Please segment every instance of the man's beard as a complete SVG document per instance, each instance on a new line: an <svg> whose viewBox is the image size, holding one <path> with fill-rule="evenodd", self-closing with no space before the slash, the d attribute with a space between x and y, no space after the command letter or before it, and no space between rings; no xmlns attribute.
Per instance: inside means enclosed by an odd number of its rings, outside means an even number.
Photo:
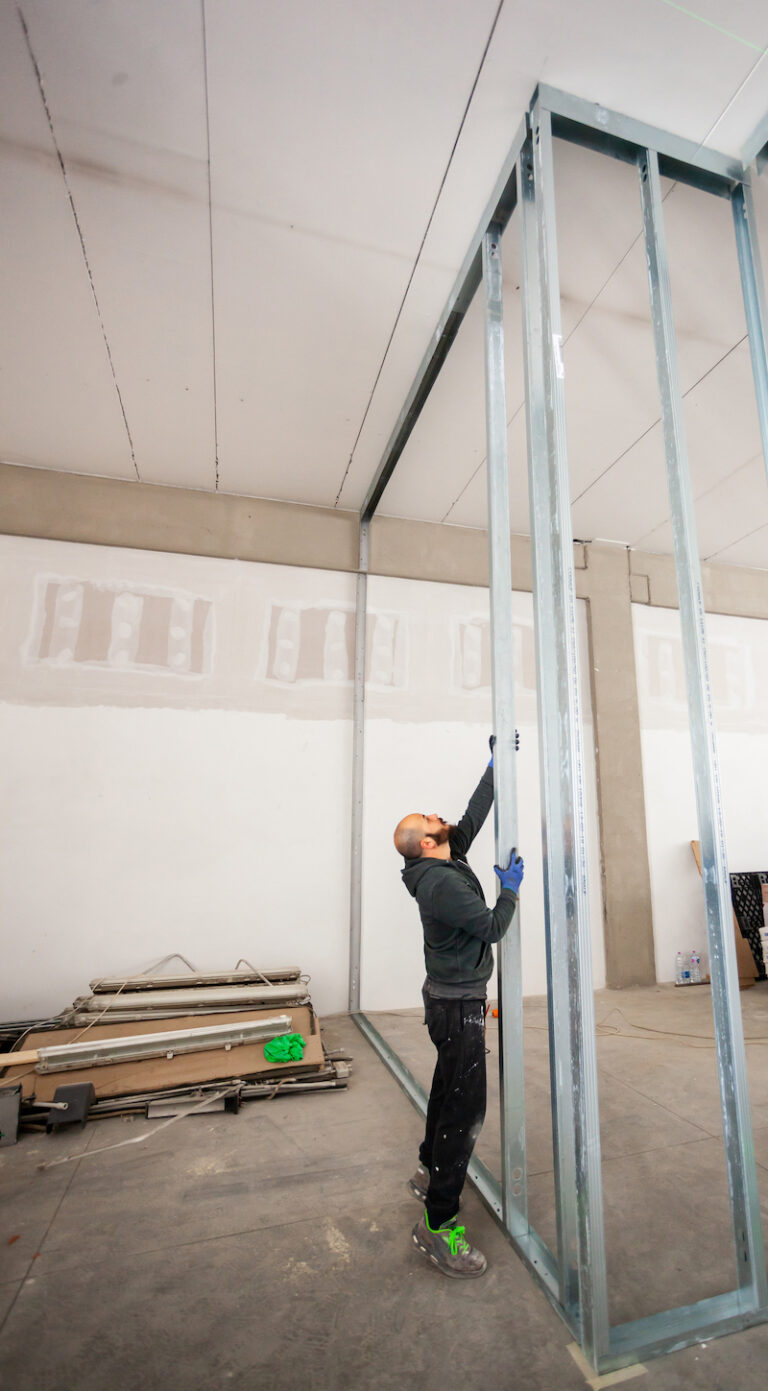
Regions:
<svg viewBox="0 0 768 1391"><path fill-rule="evenodd" d="M456 828L449 824L443 824L438 831L430 833L436 844L441 845L448 842L450 835Z"/></svg>

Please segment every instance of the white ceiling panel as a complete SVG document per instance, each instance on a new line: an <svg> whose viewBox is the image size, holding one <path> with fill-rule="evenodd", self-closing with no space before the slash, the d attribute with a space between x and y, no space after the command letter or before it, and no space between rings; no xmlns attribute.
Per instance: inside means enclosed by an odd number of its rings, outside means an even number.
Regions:
<svg viewBox="0 0 768 1391"><path fill-rule="evenodd" d="M425 349L433 333L466 252L503 167L533 90L529 74L517 64L516 33L520 7L508 0L501 11L494 38L482 68L462 133L454 154L395 333L363 425L340 500L342 506L359 506L378 466ZM510 268L510 238L504 239L505 273L508 279L515 273Z"/></svg>
<svg viewBox="0 0 768 1391"><path fill-rule="evenodd" d="M494 0L467 5L463 0L447 0L438 8L429 0L385 6L361 5L358 0L285 0L282 5L253 4L251 0L206 0L212 150L216 203L284 225L397 254L415 252L452 146L497 6Z"/></svg>
<svg viewBox="0 0 768 1391"><path fill-rule="evenodd" d="M620 313L637 313L637 275L616 281L616 272L623 269L628 250L637 242L644 277L644 262L640 245L643 229L638 176L634 167L564 141L556 139L553 144L555 175L555 199L561 296L565 305L576 307L575 320L595 301ZM647 302L647 280L641 282L640 305Z"/></svg>
<svg viewBox="0 0 768 1391"><path fill-rule="evenodd" d="M474 0L396 0L384 7L353 0L285 0L281 6L240 0L19 0L47 99L54 139L16 5L1 6L0 229L4 235L1 458L51 467L329 505L360 505L535 85L539 80L736 156L768 106L768 13L762 0L701 0L688 7L671 0L537 0ZM558 143L555 156L570 466L576 535L668 545L666 497L636 171L582 149ZM729 204L665 182L665 213L693 479L708 547L724 477L739 478L721 511L725 546L754 554L735 516L755 485L756 421ZM485 526L484 425L480 304L465 325L382 503L384 512ZM516 228L504 240L508 409L513 529L528 528ZM768 180L754 190L768 271Z"/></svg>
<svg viewBox="0 0 768 1391"><path fill-rule="evenodd" d="M373 322L384 335L408 269L402 257L381 257L369 248L295 231L289 257L279 228L237 213L218 212L216 227L217 342L224 347L217 357L220 485L224 491L333 506L383 349L382 341L370 341ZM245 270L251 262L275 266L275 274L256 281Z"/></svg>
<svg viewBox="0 0 768 1391"><path fill-rule="evenodd" d="M85 473L111 473L122 478L135 477L128 440L77 233L16 10L0 10L0 114L3 136L0 146L0 243L0 314L4 327L0 364L0 457L10 462L53 467Z"/></svg>
<svg viewBox="0 0 768 1391"><path fill-rule="evenodd" d="M253 475L254 442L260 438L265 456L253 486L260 491L274 479L280 495L333 504L345 472L471 90L495 8L490 2L470 7L457 0L439 12L427 1L399 9L372 10L349 0L322 6L298 2L270 8L215 0L207 7L213 185L219 429L222 488L238 488ZM257 362L243 357L244 335L262 342ZM259 383L259 370L271 356L272 372ZM250 390L234 386L247 379Z"/></svg>
<svg viewBox="0 0 768 1391"><path fill-rule="evenodd" d="M702 559L719 559L723 551L738 546L744 538L750 539L757 527L768 525L768 482L764 460L760 454L696 497L694 505L699 553ZM655 552L672 553L673 539L671 525L668 521L648 535L639 539L640 548ZM768 562L768 550L761 564Z"/></svg>
<svg viewBox="0 0 768 1391"><path fill-rule="evenodd" d="M748 344L744 341L685 397L684 414L693 488L696 496L712 487L724 474L729 475L760 450L760 435Z"/></svg>
<svg viewBox="0 0 768 1391"><path fill-rule="evenodd" d="M200 9L188 4L157 5L153 0L101 0L97 6L78 0L59 5L27 0L24 11L73 198L131 437L138 475L144 481L204 488L215 487L213 348L203 39ZM113 472L105 447L103 473Z"/></svg>
<svg viewBox="0 0 768 1391"><path fill-rule="evenodd" d="M387 514L436 521L457 522L459 518L455 509L485 457L485 388L484 381L483 294L479 289L464 320L456 340L380 504ZM524 402L524 380L519 283L519 250L516 227L513 223L503 241L505 367L507 384L507 415L509 422L520 413ZM477 507L465 503L461 512L475 515ZM484 502L481 522L472 524L486 525L487 516Z"/></svg>
<svg viewBox="0 0 768 1391"><path fill-rule="evenodd" d="M671 286L677 332L693 342L697 339L727 348L733 345L746 331L731 207L728 201L678 183L664 201L664 215L669 261ZM681 350L680 374L688 372L688 365ZM698 360L690 370L695 373L700 369Z"/></svg>
<svg viewBox="0 0 768 1391"><path fill-rule="evenodd" d="M485 453L485 394L483 352L483 298L477 294L460 329L452 350L417 423L382 499L381 510L388 515L440 522L448 513L453 503L483 460Z"/></svg>
<svg viewBox="0 0 768 1391"><path fill-rule="evenodd" d="M572 495L580 498L652 424L659 414L658 393L650 326L637 319L601 311L596 305L564 350L567 438Z"/></svg>
<svg viewBox="0 0 768 1391"><path fill-rule="evenodd" d="M766 30L768 26L763 0L728 0L728 4L722 0L696 0L695 15L701 22L727 29L732 36L737 36L759 56L759 50L768 46ZM686 10L679 0L660 0L672 8ZM690 6L687 12L692 13Z"/></svg>
<svg viewBox="0 0 768 1391"><path fill-rule="evenodd" d="M694 141L703 140L748 75L759 55L751 45L750 34L766 26L765 11L761 21L753 6L746 6L737 18L751 29L748 35L740 35L733 8L723 2L713 7L720 13L714 27L698 18L691 7L674 7L661 0L640 4L635 0L591 0L586 4L565 3L561 0L539 0L535 5L519 3L515 8L517 16L515 54L509 57L515 69L535 63L533 81L540 80ZM743 137L734 133L734 148L725 152L739 154ZM768 43L765 32L761 44Z"/></svg>
<svg viewBox="0 0 768 1391"><path fill-rule="evenodd" d="M671 550L671 533L665 524L669 515L661 426L658 421L579 496L574 489L573 517L574 533L582 539L602 538L653 550ZM708 491L725 475L730 476L759 449L760 440L748 366L748 352L739 348L691 391L684 401L691 484L695 498Z"/></svg>
<svg viewBox="0 0 768 1391"><path fill-rule="evenodd" d="M508 429L508 451L510 511L510 530L515 534L526 535L530 532L527 463L526 422L523 404L512 419ZM452 507L447 519L451 523L480 529L487 527L487 473L484 460L482 465L470 479L464 491Z"/></svg>
<svg viewBox="0 0 768 1391"><path fill-rule="evenodd" d="M645 435L572 506L573 535L583 540L604 540L635 545L640 537L655 529L668 515L668 507L662 433L659 423Z"/></svg>

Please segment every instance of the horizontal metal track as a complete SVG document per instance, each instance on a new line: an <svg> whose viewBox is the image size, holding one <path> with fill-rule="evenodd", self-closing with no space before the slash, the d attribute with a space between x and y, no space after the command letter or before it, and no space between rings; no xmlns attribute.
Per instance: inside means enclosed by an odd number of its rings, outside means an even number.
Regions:
<svg viewBox="0 0 768 1391"><path fill-rule="evenodd" d="M616 1326L611 1330L608 1356L601 1360L600 1372L612 1370L637 1362L639 1355L646 1357L678 1350L687 1346L746 1328L765 1321L767 1311L753 1303L751 1307L745 1307L744 1293L734 1290L693 1304L676 1308Z"/></svg>
<svg viewBox="0 0 768 1391"><path fill-rule="evenodd" d="M614 111L541 83L532 101L532 108L538 99L540 106L552 114L552 132L556 137L597 149L614 157L634 163L639 150L651 149L657 152L662 173L727 197L733 185L748 178L739 160Z"/></svg>
<svg viewBox="0 0 768 1391"><path fill-rule="evenodd" d="M505 162L450 294L415 377L408 396L398 417L361 508L361 521L366 522L372 517L444 363L482 278L482 242L489 225L493 223L501 236L509 221L517 201L516 163L526 135L526 126L524 121L516 133Z"/></svg>

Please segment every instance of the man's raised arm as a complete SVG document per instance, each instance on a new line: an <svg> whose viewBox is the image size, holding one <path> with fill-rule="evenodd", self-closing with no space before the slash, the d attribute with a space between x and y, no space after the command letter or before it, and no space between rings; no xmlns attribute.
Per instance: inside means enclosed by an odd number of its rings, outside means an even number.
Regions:
<svg viewBox="0 0 768 1391"><path fill-rule="evenodd" d="M483 825L493 803L494 791L494 755L495 736L491 736L489 742L491 750L491 758L483 775L469 802L466 811L449 837L449 842L452 855L464 857ZM519 749L519 733L515 729L515 750Z"/></svg>
<svg viewBox="0 0 768 1391"><path fill-rule="evenodd" d="M482 827L493 804L494 786L493 759L483 774L471 798L464 814L449 837L449 843L452 855L463 858Z"/></svg>

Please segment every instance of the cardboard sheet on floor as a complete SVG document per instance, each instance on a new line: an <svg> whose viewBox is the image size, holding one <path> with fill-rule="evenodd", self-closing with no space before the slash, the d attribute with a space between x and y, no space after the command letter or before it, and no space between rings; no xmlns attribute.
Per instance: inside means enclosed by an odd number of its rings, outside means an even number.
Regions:
<svg viewBox="0 0 768 1391"><path fill-rule="evenodd" d="M91 1081L98 1098L141 1093L222 1079L251 1077L268 1078L316 1071L324 1065L319 1023L312 1010L305 1005L276 1010L260 1010L149 1021L144 1023L100 1024L88 1029L87 1034L80 1028L32 1033L23 1042L24 1051L74 1042L82 1037L91 1040L164 1032L190 1027L195 1028L269 1018L283 1012L291 1018L290 1032L301 1033L307 1044L302 1061L279 1064L268 1062L264 1056L264 1041L236 1046L227 1052L224 1048L174 1056L137 1060L42 1074L25 1066L9 1067L2 1080L2 1086L21 1081L24 1098L34 1096L37 1101L52 1101L57 1086Z"/></svg>

